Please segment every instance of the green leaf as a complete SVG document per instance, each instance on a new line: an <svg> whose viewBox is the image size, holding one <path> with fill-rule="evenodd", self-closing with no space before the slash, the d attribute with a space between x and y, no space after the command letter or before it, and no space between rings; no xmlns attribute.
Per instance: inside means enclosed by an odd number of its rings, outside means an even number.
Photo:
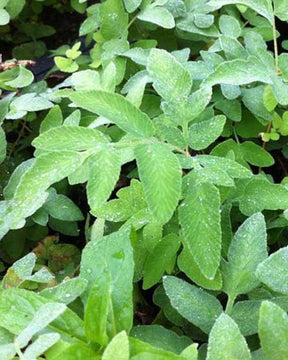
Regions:
<svg viewBox="0 0 288 360"><path fill-rule="evenodd" d="M210 280L213 280L215 276L220 263L221 245L221 228L220 224L221 220L220 215L220 197L218 189L214 185L207 183L199 183L188 187L186 198L185 199L179 208L179 219L183 232L185 246L191 253L196 263L205 277Z"/></svg>
<svg viewBox="0 0 288 360"><path fill-rule="evenodd" d="M250 170L241 165L235 161L228 158L220 157L221 156L205 155L197 155L196 160L202 165L206 168L219 168L227 173L230 177L235 178L248 178L252 176L252 174Z"/></svg>
<svg viewBox="0 0 288 360"><path fill-rule="evenodd" d="M35 139L31 144L38 149L47 151L66 150L70 150L79 151L91 149L99 147L99 144L107 143L107 139L105 135L99 131L95 129L93 129L75 126L60 126L51 128L43 133Z"/></svg>
<svg viewBox="0 0 288 360"><path fill-rule="evenodd" d="M210 333L209 338L207 360L247 360L251 359L250 352L248 346L237 325L229 316L223 313L216 321Z"/></svg>
<svg viewBox="0 0 288 360"><path fill-rule="evenodd" d="M180 356L175 354L169 351L166 351L158 347L155 347L150 344L131 337L129 340L130 349L130 353L131 359L136 360L182 360L184 359Z"/></svg>
<svg viewBox="0 0 288 360"><path fill-rule="evenodd" d="M226 37L238 38L241 34L242 30L240 25L236 18L232 17L234 16L225 15L226 14L222 15L221 16L219 20L219 27L223 35L228 36Z"/></svg>
<svg viewBox="0 0 288 360"><path fill-rule="evenodd" d="M40 295L48 299L50 299L56 302L63 303L67 305L68 304L72 302L83 293L86 288L88 282L84 279L78 277L76 278L70 279L63 282L56 286L44 289L40 292Z"/></svg>
<svg viewBox="0 0 288 360"><path fill-rule="evenodd" d="M198 358L198 351L197 349L198 345L199 344L195 343L189 346L185 349L184 349L180 355L185 359L188 360L197 360Z"/></svg>
<svg viewBox="0 0 288 360"><path fill-rule="evenodd" d="M231 316L235 321L238 325L241 331L244 336L248 336L253 335L258 333L259 310L261 306L263 300L246 300L244 301L240 301L235 304L232 309ZM268 300L276 304L286 311L288 310L288 300L287 296L282 296L280 297L272 297Z"/></svg>
<svg viewBox="0 0 288 360"><path fill-rule="evenodd" d="M177 252L180 246L180 242L178 236L172 233L171 233L161 239L155 247L152 253L148 256L144 266L143 283L143 289L148 289L154 285L160 280L163 275L165 271L169 273L173 270L176 258Z"/></svg>
<svg viewBox="0 0 288 360"><path fill-rule="evenodd" d="M206 148L216 140L221 134L223 130L226 121L226 117L223 115L219 115L209 120L201 121L202 122L197 122L191 125L189 129L189 136L188 140L189 142L189 146L194 150L202 150Z"/></svg>
<svg viewBox="0 0 288 360"><path fill-rule="evenodd" d="M222 63L216 68L215 72L208 76L207 80L204 80L203 85L212 86L217 84L238 85L243 85L252 83L257 81L269 84L273 83L272 82L266 68L262 62L254 56L250 56L247 60L239 59L228 61Z"/></svg>
<svg viewBox="0 0 288 360"><path fill-rule="evenodd" d="M32 320L29 324L17 337L15 341L21 348L26 347L31 338L41 330L45 328L58 317L66 310L66 306L64 304L56 303L49 303L42 305L39 309L35 314Z"/></svg>
<svg viewBox="0 0 288 360"><path fill-rule="evenodd" d="M24 279L23 280L31 275L35 265L36 261L36 256L35 254L31 252L25 256L14 263L11 268L12 269L16 272L20 279Z"/></svg>
<svg viewBox="0 0 288 360"><path fill-rule="evenodd" d="M74 204L74 202L64 195L60 194L57 195L53 196L52 195L51 199L48 198L43 207L49 214L51 216L57 219L65 221L80 221L84 219L83 215L81 211L78 207L78 206Z"/></svg>
<svg viewBox="0 0 288 360"><path fill-rule="evenodd" d="M63 57L59 56L56 56L54 59L56 65L59 69L61 71L69 73L72 73L78 70L79 66L73 59Z"/></svg>
<svg viewBox="0 0 288 360"><path fill-rule="evenodd" d="M135 214L148 207L146 202L142 184L138 181L136 179L132 179L130 186L124 187L117 192L118 199L114 199L105 204L99 208L92 211L92 214L96 216L110 221L117 222L121 222L126 220Z"/></svg>
<svg viewBox="0 0 288 360"><path fill-rule="evenodd" d="M265 88L263 95L263 101L264 105L269 112L273 111L277 105L277 101L274 96L272 87L269 85L268 84Z"/></svg>
<svg viewBox="0 0 288 360"><path fill-rule="evenodd" d="M275 15L281 20L283 21L287 21L288 19L288 5L286 1L284 0L273 0L274 10Z"/></svg>
<svg viewBox="0 0 288 360"><path fill-rule="evenodd" d="M88 287L82 297L85 303L89 302L89 294L92 288L93 295L91 302L94 303L93 296L96 300L93 320L90 316L90 322L85 324L92 330L94 326L98 326L98 321L107 321L106 331L110 339L123 330L129 332L132 326L133 318L132 283L134 266L132 250L130 239L130 229L116 232L88 243L82 253L80 276L88 281ZM101 303L106 304L108 300L109 309L106 320L102 318L107 315L103 312L100 318L97 309L101 309ZM93 332L91 332L92 340L93 338ZM99 333L94 335L99 336Z"/></svg>
<svg viewBox="0 0 288 360"><path fill-rule="evenodd" d="M6 344L0 345L0 350L2 358L2 360L9 360L13 359L16 354L16 351L15 346L12 342L12 344Z"/></svg>
<svg viewBox="0 0 288 360"><path fill-rule="evenodd" d="M131 13L135 11L140 5L142 1L143 0L124 0L124 4L126 9L128 13Z"/></svg>
<svg viewBox="0 0 288 360"><path fill-rule="evenodd" d="M172 216L178 204L181 192L181 187L182 173L180 165L176 156L166 145L154 143L156 144L139 145L135 149L135 154L139 173L141 181L142 182L147 202L154 215L159 222L164 223L168 222Z"/></svg>
<svg viewBox="0 0 288 360"><path fill-rule="evenodd" d="M8 24L10 20L10 16L8 12L4 9L0 9L0 26L2 26Z"/></svg>
<svg viewBox="0 0 288 360"><path fill-rule="evenodd" d="M138 15L138 19L155 24L167 29L170 29L175 27L175 22L173 16L168 9L165 8L160 6L153 6L154 4L149 6L139 13L141 14Z"/></svg>
<svg viewBox="0 0 288 360"><path fill-rule="evenodd" d="M122 331L113 338L105 350L102 357L102 360L113 360L117 358L117 360L129 360L129 344L128 337L125 331Z"/></svg>
<svg viewBox="0 0 288 360"><path fill-rule="evenodd" d="M240 4L249 7L255 11L259 14L263 16L270 21L271 25L273 22L273 12L271 11L271 7L269 3L270 0L213 0L209 2L209 5L214 6L212 7L220 8L223 6L233 4Z"/></svg>
<svg viewBox="0 0 288 360"><path fill-rule="evenodd" d="M260 146L251 141L247 141L245 142L240 144L241 151L245 160L249 163L255 166L264 167L268 167L273 165L274 164L274 160L272 156L264 149Z"/></svg>
<svg viewBox="0 0 288 360"><path fill-rule="evenodd" d="M128 15L125 11L122 1L114 0L108 0L101 4L100 9L100 20L101 34L104 38L106 40L125 37L127 32L128 20Z"/></svg>
<svg viewBox="0 0 288 360"><path fill-rule="evenodd" d="M202 86L201 88L193 93L187 98L183 99L179 101L179 98L175 99L171 102L162 102L161 106L165 114L170 117L171 120L177 124L184 126L188 123L192 121L200 115L204 111L206 107L209 103L211 99L212 93L212 88L210 87Z"/></svg>
<svg viewBox="0 0 288 360"><path fill-rule="evenodd" d="M103 205L107 200L111 194L118 180L120 175L121 165L121 160L118 152L111 148L112 149L107 148L100 151L92 155L89 159L89 175L87 187L87 192L88 202L92 210L96 209Z"/></svg>
<svg viewBox="0 0 288 360"><path fill-rule="evenodd" d="M3 327L12 333L18 335L21 331L26 329L33 320L34 315L38 312L40 317L41 317L39 310L43 304L55 305L61 309L65 305L53 303L34 292L15 288L10 288L1 293L0 302L0 327ZM74 337L83 341L85 337L83 329L83 322L73 311L66 307L66 310L47 327L49 330L56 331L62 336L67 337ZM8 310L13 306L13 312Z"/></svg>
<svg viewBox="0 0 288 360"><path fill-rule="evenodd" d="M39 336L38 339L28 346L24 353L24 359L36 359L51 347L59 341L60 337L61 336L57 333L52 333L48 334L44 334Z"/></svg>
<svg viewBox="0 0 288 360"><path fill-rule="evenodd" d="M175 332L171 330L167 329L160 325L139 325L134 327L131 331L130 336L152 345L155 347L178 354L179 354L188 346L193 342L186 336L180 336Z"/></svg>
<svg viewBox="0 0 288 360"><path fill-rule="evenodd" d="M106 346L109 340L108 336L109 316L109 312L113 311L113 308L109 309L112 299L110 294L111 282L111 277L107 269L104 268L101 272L101 278L97 279L96 280L89 293L88 298L86 302L84 318L84 323L85 333L88 340L95 342L103 346Z"/></svg>
<svg viewBox="0 0 288 360"><path fill-rule="evenodd" d="M29 85L33 82L34 78L34 76L32 72L28 70L23 66L20 65L19 68L19 73L17 77L15 79L5 83L7 85L13 88L21 88L25 87Z"/></svg>
<svg viewBox="0 0 288 360"><path fill-rule="evenodd" d="M200 287L212 290L220 290L222 287L222 278L219 269L216 274L214 279L210 280L205 277L200 270L193 257L189 250L184 249L178 257L178 262L177 262L179 269L185 273L188 277Z"/></svg>
<svg viewBox="0 0 288 360"><path fill-rule="evenodd" d="M270 255L268 259L265 260L258 266L256 274L257 278L266 285L274 291L288 295L288 278L286 270L288 261L288 248L286 247L281 249Z"/></svg>
<svg viewBox="0 0 288 360"><path fill-rule="evenodd" d="M191 91L192 81L188 71L175 59L175 57L164 50L152 49L149 56L148 60L147 69L150 75L153 80L153 86L155 89L163 99L169 102L173 101L178 102L182 98L189 95L190 91Z"/></svg>
<svg viewBox="0 0 288 360"><path fill-rule="evenodd" d="M63 118L61 109L59 105L57 105L55 106L49 110L48 114L46 115L44 119L41 123L40 128L40 133L42 133L55 127L61 126L63 121Z"/></svg>
<svg viewBox="0 0 288 360"><path fill-rule="evenodd" d="M255 288L260 284L255 274L256 269L260 262L267 258L266 228L265 219L261 213L256 213L246 220L238 229L230 245L228 253L228 262L223 261L223 268L222 272L224 285L222 287L232 300L239 294L247 293Z"/></svg>
<svg viewBox="0 0 288 360"><path fill-rule="evenodd" d="M101 85L100 76L99 72L98 72L94 70L82 70L84 71L79 71L73 74L72 73L71 80L72 85L77 91L86 90L101 90Z"/></svg>
<svg viewBox="0 0 288 360"><path fill-rule="evenodd" d="M288 356L288 318L287 313L275 304L268 301L264 301L261 306L260 310L259 327L259 334L261 346L266 357L269 359L286 360Z"/></svg>
<svg viewBox="0 0 288 360"><path fill-rule="evenodd" d="M19 15L23 8L25 4L25 0L9 0L6 6L6 10L9 12L11 19L13 19Z"/></svg>
<svg viewBox="0 0 288 360"><path fill-rule="evenodd" d="M6 233L9 229L17 229L23 227L24 225L25 218L31 215L43 205L47 198L48 194L45 190L50 187L53 183L61 180L77 169L85 159L86 157L85 153L80 154L80 153L64 151L58 152L44 154L38 157L30 168L23 175L15 191L13 199L2 203L4 206L3 220L0 220L0 227L2 234ZM41 175L39 178L39 171Z"/></svg>
<svg viewBox="0 0 288 360"><path fill-rule="evenodd" d="M201 289L178 278L171 276L169 276L164 278L163 282L166 293L170 300L171 304L183 317L206 333L209 333L215 321L222 311L222 307L219 301L214 296L207 293Z"/></svg>
<svg viewBox="0 0 288 360"><path fill-rule="evenodd" d="M250 180L244 190L244 192L240 200L240 209L242 213L248 216L256 212L264 210L277 210L282 209L284 210L288 208L288 191L283 185L270 183L268 180L255 177Z"/></svg>
<svg viewBox="0 0 288 360"><path fill-rule="evenodd" d="M0 164L4 161L6 157L7 147L7 143L5 133L2 127L0 127Z"/></svg>
<svg viewBox="0 0 288 360"><path fill-rule="evenodd" d="M106 117L111 122L116 124L126 132L139 137L148 137L153 136L154 131L154 127L148 116L137 108L122 96L120 95L102 91L92 90L90 91L79 91L74 93L69 96L73 103L80 107L97 114Z"/></svg>

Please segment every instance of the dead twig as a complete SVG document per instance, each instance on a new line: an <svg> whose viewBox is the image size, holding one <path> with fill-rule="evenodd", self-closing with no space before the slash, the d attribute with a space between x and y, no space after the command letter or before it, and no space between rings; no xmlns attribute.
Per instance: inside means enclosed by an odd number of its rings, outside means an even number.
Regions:
<svg viewBox="0 0 288 360"><path fill-rule="evenodd" d="M2 72L6 70L10 70L16 67L21 65L22 66L26 67L28 66L32 66L36 64L35 61L29 60L22 60L16 61L17 60L10 62L0 62L0 72Z"/></svg>

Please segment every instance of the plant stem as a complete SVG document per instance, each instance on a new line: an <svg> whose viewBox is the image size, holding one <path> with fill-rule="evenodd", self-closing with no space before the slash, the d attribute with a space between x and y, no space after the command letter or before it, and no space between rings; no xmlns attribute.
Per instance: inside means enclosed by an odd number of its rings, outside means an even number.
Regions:
<svg viewBox="0 0 288 360"><path fill-rule="evenodd" d="M273 14L272 28L273 34L274 52L275 62L275 71L278 76L281 72L279 68L279 56L277 38L277 32L275 19L275 15L274 8L271 1L269 3L270 10L272 15Z"/></svg>
<svg viewBox="0 0 288 360"><path fill-rule="evenodd" d="M230 294L228 297L228 301L226 305L225 311L228 315L231 314L231 313L235 299L235 296L233 295L231 296Z"/></svg>
<svg viewBox="0 0 288 360"><path fill-rule="evenodd" d="M138 12L131 20L128 24L127 27L127 31L129 29L136 20L139 14Z"/></svg>

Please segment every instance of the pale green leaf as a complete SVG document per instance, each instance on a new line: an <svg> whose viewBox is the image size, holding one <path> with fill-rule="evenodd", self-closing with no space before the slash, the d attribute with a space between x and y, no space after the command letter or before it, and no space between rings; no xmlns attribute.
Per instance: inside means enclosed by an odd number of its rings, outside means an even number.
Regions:
<svg viewBox="0 0 288 360"><path fill-rule="evenodd" d="M259 310L261 306L263 300L246 300L238 302L234 305L230 316L233 318L238 325L241 331L244 336L249 336L258 333ZM281 296L279 297L270 297L269 300L274 303L281 307L283 310L288 311L288 296Z"/></svg>
<svg viewBox="0 0 288 360"><path fill-rule="evenodd" d="M14 359L15 354L16 356L16 351L15 346L12 342L11 344L6 344L0 345L1 360L9 360Z"/></svg>
<svg viewBox="0 0 288 360"><path fill-rule="evenodd" d="M25 331L31 322L32 325L35 314L37 314L35 321L37 320L37 324L41 323L41 312L39 311L43 305L48 306L49 309L53 310L52 307L56 308L55 315L62 308L66 306L58 303L51 303L51 300L46 299L35 292L16 288L10 288L1 293L0 302L0 327L4 327L12 333L18 335L20 332ZM75 338L83 341L85 337L83 329L83 321L73 311L67 308L64 312L50 324L47 325L47 329L53 332L57 331L62 336L66 338L71 336ZM8 311L12 308L13 306L13 311ZM43 314L45 319L48 317ZM27 336L29 335L26 331Z"/></svg>
<svg viewBox="0 0 288 360"><path fill-rule="evenodd" d="M175 22L173 16L170 12L170 11L163 7L157 6L149 6L143 10L138 16L138 19L155 24L167 29L170 29L175 27Z"/></svg>
<svg viewBox="0 0 288 360"><path fill-rule="evenodd" d="M0 9L0 26L2 26L8 24L10 20L10 16L8 12L4 9Z"/></svg>
<svg viewBox="0 0 288 360"><path fill-rule="evenodd" d="M219 27L223 35L234 38L238 38L241 34L241 27L237 19L232 16L226 15L224 14L223 16L222 14L219 20Z"/></svg>
<svg viewBox="0 0 288 360"><path fill-rule="evenodd" d="M169 276L164 278L163 282L166 293L170 300L172 306L185 318L206 333L209 333L215 321L222 311L222 307L219 301L214 296L207 293L201 289L178 278L171 276Z"/></svg>
<svg viewBox="0 0 288 360"><path fill-rule="evenodd" d="M261 346L266 357L268 359L286 360L288 357L288 318L287 313L278 306L268 301L264 301L261 306L260 310L259 327L259 334Z"/></svg>
<svg viewBox="0 0 288 360"><path fill-rule="evenodd" d="M40 335L36 341L34 342L25 350L23 359L25 360L34 359L38 358L41 355L56 343L59 341L60 337L61 336L57 333L49 333L51 334L46 334Z"/></svg>
<svg viewBox="0 0 288 360"><path fill-rule="evenodd" d="M140 5L142 1L143 0L124 0L124 4L127 11L130 13L134 12Z"/></svg>
<svg viewBox="0 0 288 360"><path fill-rule="evenodd" d="M36 255L32 252L22 258L17 261L12 265L12 269L16 272L20 279L24 279L30 276L31 275L35 265L36 261Z"/></svg>
<svg viewBox="0 0 288 360"><path fill-rule="evenodd" d="M238 85L243 85L252 83L257 81L269 84L273 83L272 82L266 68L263 63L259 62L261 61L255 57L251 56L247 60L241 59L237 59L229 61L224 62L216 68L215 72L208 76L207 80L204 80L203 85L212 86L217 84Z"/></svg>
<svg viewBox="0 0 288 360"><path fill-rule="evenodd" d="M270 0L211 0L208 4L212 6L217 8L221 8L223 6L233 4L240 4L249 7L255 11L269 20L272 25L273 21L273 15L272 8L269 3Z"/></svg>
<svg viewBox="0 0 288 360"><path fill-rule="evenodd" d="M72 126L60 126L51 128L43 133L35 139L31 144L38 149L47 151L66 150L71 150L78 151L92 149L98 150L96 149L104 143L107 143L107 138L104 134L97 130L88 128Z"/></svg>
<svg viewBox="0 0 288 360"><path fill-rule="evenodd" d="M126 132L139 137L149 137L153 135L154 131L153 124L147 115L138 109L121 95L102 91L93 90L91 91L79 91L74 93L69 96L73 103L80 107L107 118L111 122L116 124Z"/></svg>
<svg viewBox="0 0 288 360"><path fill-rule="evenodd" d="M67 304L71 303L73 301L83 293L86 288L87 284L87 280L77 277L76 278L70 279L62 282L58 285L44 289L40 292L40 295L48 299L50 299L56 302Z"/></svg>
<svg viewBox="0 0 288 360"><path fill-rule="evenodd" d="M256 177L251 179L248 183L244 190L242 197L240 199L240 209L242 213L248 216L256 212L264 210L278 210L282 209L284 210L288 208L288 191L283 185L279 184L274 184L265 179Z"/></svg>
<svg viewBox="0 0 288 360"><path fill-rule="evenodd" d="M42 133L52 128L56 127L61 126L62 122L63 122L63 118L61 109L59 105L56 105L50 109L48 113L44 119L41 123L40 128L40 133Z"/></svg>
<svg viewBox="0 0 288 360"><path fill-rule="evenodd" d="M250 352L248 346L237 325L229 316L223 313L216 321L210 333L209 338L207 360L247 360L251 359Z"/></svg>
<svg viewBox="0 0 288 360"><path fill-rule="evenodd" d="M283 21L287 21L288 19L288 4L286 0L273 0L274 10L275 15L281 20Z"/></svg>
<svg viewBox="0 0 288 360"><path fill-rule="evenodd" d="M221 134L223 130L226 121L226 117L224 115L220 115L208 120L194 123L190 126L189 131L189 138L188 136L189 146L194 150L202 150L206 148L216 140Z"/></svg>
<svg viewBox="0 0 288 360"><path fill-rule="evenodd" d="M90 70L86 70L75 72L77 73L72 74L71 79L71 83L74 88L78 91L85 90L101 90L101 85L99 72L92 70L88 69Z"/></svg>
<svg viewBox="0 0 288 360"><path fill-rule="evenodd" d="M182 98L189 95L190 91L191 91L192 81L188 71L177 61L173 55L169 54L167 51L158 49L152 49L149 56L148 61L147 69L150 75L153 80L153 86L162 98L167 101L173 101L177 102Z"/></svg>
<svg viewBox="0 0 288 360"><path fill-rule="evenodd" d="M114 337L108 345L103 354L102 359L103 360L115 360L117 357L117 360L129 360L129 344L128 337L125 331L122 331Z"/></svg>
<svg viewBox="0 0 288 360"><path fill-rule="evenodd" d="M207 183L200 183L198 184L194 184L188 188L186 197L179 208L179 221L181 225L185 242L186 249L190 251L196 263L205 277L210 280L213 280L215 276L220 263L221 245L221 228L220 224L221 220L220 215L220 197L218 189L214 185Z"/></svg>
<svg viewBox="0 0 288 360"><path fill-rule="evenodd" d="M107 200L111 194L120 175L121 165L121 160L118 152L113 149L104 149L92 155L89 159L89 175L87 187L87 192L88 202L92 210L98 208L104 204Z"/></svg>
<svg viewBox="0 0 288 360"><path fill-rule="evenodd" d="M260 213L256 213L246 220L238 229L230 245L228 253L228 263L223 261L223 268L222 272L224 285L223 286L224 291L233 299L239 294L246 293L254 289L260 284L255 274L257 266L267 257L266 226L264 216Z"/></svg>
<svg viewBox="0 0 288 360"><path fill-rule="evenodd" d="M56 56L54 59L56 65L59 69L61 71L69 73L72 73L78 70L79 68L79 66L73 59L67 58L60 56Z"/></svg>
<svg viewBox="0 0 288 360"><path fill-rule="evenodd" d="M60 315L66 310L66 306L64 304L56 303L48 303L41 306L40 308L35 314L32 320L29 324L17 337L15 341L21 348L26 347L31 338L37 333L41 330L45 328Z"/></svg>
<svg viewBox="0 0 288 360"><path fill-rule="evenodd" d="M175 210L180 198L181 190L182 171L180 165L176 156L169 148L162 144L154 144L140 145L135 148L135 154L140 177L144 190L146 199L149 206L158 221L164 223L170 220Z"/></svg>
<svg viewBox="0 0 288 360"><path fill-rule="evenodd" d="M209 103L211 99L212 93L212 88L207 86L203 86L198 90L193 93L187 98L179 99L175 99L171 102L162 102L161 106L164 112L171 120L177 124L184 126L188 123L192 121L200 115L204 111L206 107Z"/></svg>
<svg viewBox="0 0 288 360"><path fill-rule="evenodd" d="M271 255L258 266L256 274L258 279L274 291L288 295L288 275L286 270L288 262L288 248L286 247L277 251Z"/></svg>
<svg viewBox="0 0 288 360"><path fill-rule="evenodd" d="M199 344L196 343L192 344L182 351L180 355L185 359L188 360L197 360L198 358L198 350L197 352L198 345Z"/></svg>
<svg viewBox="0 0 288 360"><path fill-rule="evenodd" d="M19 73L17 77L13 80L6 82L5 84L13 88L21 88L25 87L29 85L33 82L34 78L34 76L32 72L27 69L23 66L20 65L19 68Z"/></svg>

